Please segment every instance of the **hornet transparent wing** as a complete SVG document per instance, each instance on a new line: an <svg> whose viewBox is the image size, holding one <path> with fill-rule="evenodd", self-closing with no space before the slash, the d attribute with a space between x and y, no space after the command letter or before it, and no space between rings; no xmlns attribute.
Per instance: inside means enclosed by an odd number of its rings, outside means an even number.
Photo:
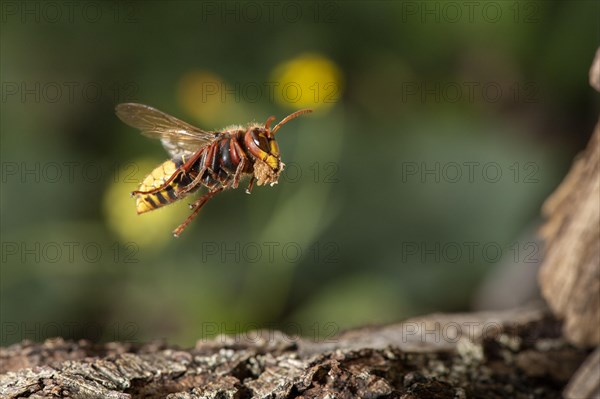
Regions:
<svg viewBox="0 0 600 399"><path fill-rule="evenodd" d="M146 105L135 103L123 103L116 106L116 114L126 124L140 130L143 135L153 138L160 139L164 147L167 151L173 157L189 156L197 151L202 147L214 141L219 138L220 133L204 131L152 107Z"/></svg>

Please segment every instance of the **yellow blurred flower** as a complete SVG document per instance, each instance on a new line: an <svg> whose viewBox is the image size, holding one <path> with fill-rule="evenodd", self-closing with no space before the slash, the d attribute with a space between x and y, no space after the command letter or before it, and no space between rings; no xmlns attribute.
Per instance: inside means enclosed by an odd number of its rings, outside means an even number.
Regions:
<svg viewBox="0 0 600 399"><path fill-rule="evenodd" d="M203 70L196 70L185 73L179 80L177 94L179 102L186 111L192 115L204 125L209 126L214 126L229 118L232 113L236 112L236 108L240 106L236 102L236 96L231 94L231 88L229 88L221 77L209 71Z"/></svg>
<svg viewBox="0 0 600 399"><path fill-rule="evenodd" d="M136 201L129 193L139 188L141 180L163 161L141 159L126 164L118 170L112 183L104 195L103 208L107 223L110 229L115 232L122 242L133 242L142 247L151 248L149 247L160 248L174 238L170 232L184 220L189 211L186 205L189 201L184 200L141 215L136 214Z"/></svg>
<svg viewBox="0 0 600 399"><path fill-rule="evenodd" d="M284 106L294 109L302 108L327 109L334 105L340 99L342 90L342 73L338 66L331 60L321 55L312 53L306 53L277 65L271 74L272 80L278 83L275 100Z"/></svg>

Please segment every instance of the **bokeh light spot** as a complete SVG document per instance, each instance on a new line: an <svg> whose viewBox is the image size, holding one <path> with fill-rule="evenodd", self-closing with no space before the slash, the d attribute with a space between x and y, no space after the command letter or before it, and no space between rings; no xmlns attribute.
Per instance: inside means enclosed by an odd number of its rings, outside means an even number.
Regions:
<svg viewBox="0 0 600 399"><path fill-rule="evenodd" d="M203 70L196 70L185 73L179 80L177 94L179 102L186 111L204 124L209 125L213 125L219 122L231 112L229 103L224 95L224 90L226 90L225 82L218 76L211 72Z"/></svg>
<svg viewBox="0 0 600 399"><path fill-rule="evenodd" d="M277 65L272 73L272 80L278 84L275 94L275 101L288 108L296 109L300 108L327 109L331 107L340 99L342 91L342 73L338 66L330 59L318 54L306 53Z"/></svg>

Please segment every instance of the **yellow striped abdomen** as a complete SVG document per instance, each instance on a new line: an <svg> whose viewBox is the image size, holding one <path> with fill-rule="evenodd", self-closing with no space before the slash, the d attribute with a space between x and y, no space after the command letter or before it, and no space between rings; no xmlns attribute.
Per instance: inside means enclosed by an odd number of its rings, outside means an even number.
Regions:
<svg viewBox="0 0 600 399"><path fill-rule="evenodd" d="M161 190L151 194L137 194L136 205L137 214L139 214L154 210L180 199L175 193L182 187L181 176L176 176L166 187ZM138 191L151 191L164 185L167 180L177 171L179 166L172 160L168 160L157 167L144 179Z"/></svg>

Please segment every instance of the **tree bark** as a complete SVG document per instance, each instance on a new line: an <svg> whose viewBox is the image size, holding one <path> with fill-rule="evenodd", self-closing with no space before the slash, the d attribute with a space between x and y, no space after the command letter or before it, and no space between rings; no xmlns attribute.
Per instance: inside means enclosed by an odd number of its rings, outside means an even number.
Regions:
<svg viewBox="0 0 600 399"><path fill-rule="evenodd" d="M1 350L0 394L2 398L158 398L181 399L204 398L449 398L556 398L589 352L573 346L561 337L561 324L542 305L510 311L458 314L440 314L411 319L398 324L347 331L331 342L313 342L271 331L262 331L236 336L220 336L211 341L200 340L195 348L184 350L158 343L139 345L122 343L94 344L85 341L67 342L57 338L40 344L24 342Z"/></svg>
<svg viewBox="0 0 600 399"><path fill-rule="evenodd" d="M600 152L600 123L599 123L585 152L577 159L568 175L559 187L545 203L543 209L548 216L548 220L542 231L547 249L539 276L542 294L556 315L565 320L565 336L575 344L583 346L599 345L600 341Z"/></svg>
<svg viewBox="0 0 600 399"><path fill-rule="evenodd" d="M563 332L566 339L572 343L581 347L596 346L596 350L583 364L564 391L565 397L580 398L600 398L600 220L600 120L596 125L593 135L586 149L575 161L569 173L561 184L545 203L542 210L548 219L541 232L546 242L546 255L539 274L539 280L542 294L557 317L564 320ZM595 90L600 92L600 48L598 48L589 75L590 84Z"/></svg>

